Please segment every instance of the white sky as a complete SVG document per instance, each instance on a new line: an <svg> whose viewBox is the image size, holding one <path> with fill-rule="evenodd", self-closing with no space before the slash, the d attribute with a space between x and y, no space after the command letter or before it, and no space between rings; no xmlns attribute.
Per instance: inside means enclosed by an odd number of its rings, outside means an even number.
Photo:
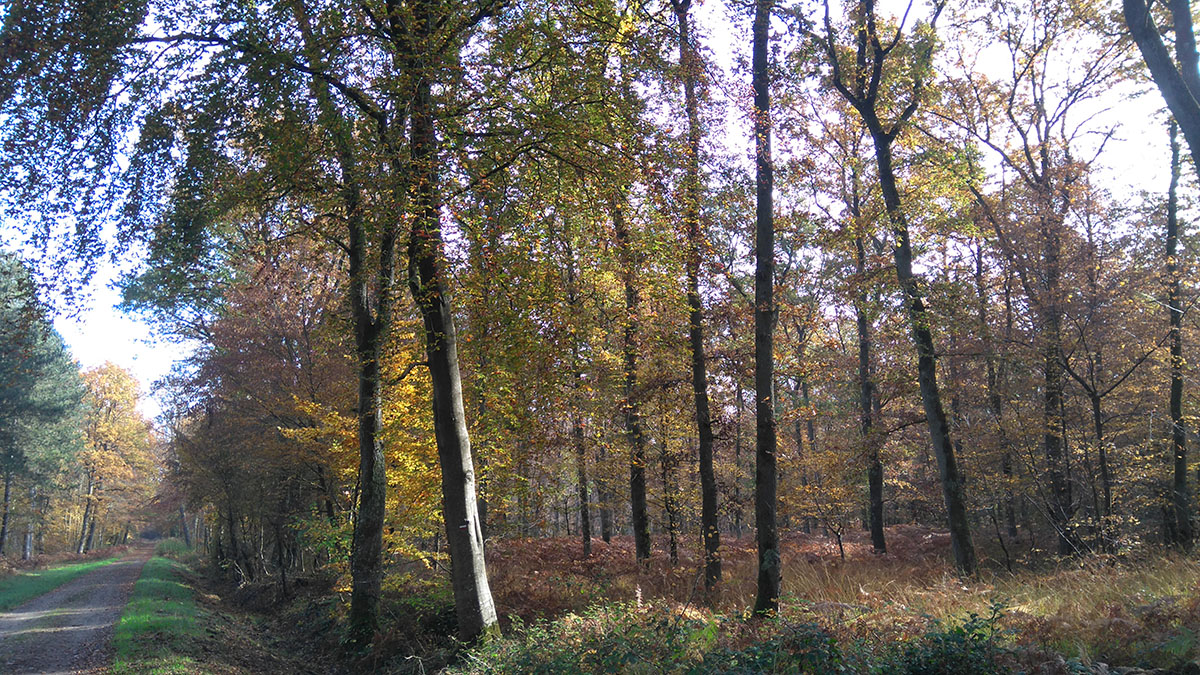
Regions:
<svg viewBox="0 0 1200 675"><path fill-rule="evenodd" d="M91 296L84 310L74 317L57 316L53 322L75 357L85 370L110 361L130 371L139 381L143 396L139 404L141 413L153 420L161 411L161 401L150 391L155 381L168 374L174 361L187 355L183 346L167 340L154 339L151 327L138 317L120 312L116 307L120 302L120 292L110 286L116 271L106 264L97 276L97 281L91 287Z"/></svg>

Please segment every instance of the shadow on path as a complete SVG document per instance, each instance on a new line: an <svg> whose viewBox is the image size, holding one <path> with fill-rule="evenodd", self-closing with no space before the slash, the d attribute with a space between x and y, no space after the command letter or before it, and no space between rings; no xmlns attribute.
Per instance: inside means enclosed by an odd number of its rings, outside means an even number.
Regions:
<svg viewBox="0 0 1200 675"><path fill-rule="evenodd" d="M124 559L97 569L7 612L0 612L0 672L15 675L41 673L54 675L61 674L88 673L108 665L111 659L109 650L114 628L146 561L152 556L153 547L146 546L132 549Z"/></svg>

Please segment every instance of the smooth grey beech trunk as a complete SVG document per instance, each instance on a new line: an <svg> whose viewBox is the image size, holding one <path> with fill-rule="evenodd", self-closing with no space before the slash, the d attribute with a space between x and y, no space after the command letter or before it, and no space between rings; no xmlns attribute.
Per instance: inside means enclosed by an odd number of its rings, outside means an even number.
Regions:
<svg viewBox="0 0 1200 675"><path fill-rule="evenodd" d="M29 487L29 515L26 520L26 524L22 552L22 559L26 561L30 560L33 556L34 551L35 531L40 519L40 513L37 506L38 498L38 487L35 485Z"/></svg>
<svg viewBox="0 0 1200 675"><path fill-rule="evenodd" d="M421 78L411 105L410 144L412 155L414 218L408 242L409 286L424 324L425 347L432 384L432 399L435 435L442 477L443 512L446 535L451 557L452 584L460 639L470 642L485 634L498 634L497 616L486 573L483 531L479 520L474 467L464 409L455 326L441 253L440 202L437 185L438 157L431 84L428 78Z"/></svg>

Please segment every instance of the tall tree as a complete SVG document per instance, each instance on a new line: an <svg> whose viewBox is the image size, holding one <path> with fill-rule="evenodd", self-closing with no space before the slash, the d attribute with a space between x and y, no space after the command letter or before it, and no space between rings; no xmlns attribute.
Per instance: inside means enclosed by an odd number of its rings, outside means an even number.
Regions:
<svg viewBox="0 0 1200 675"><path fill-rule="evenodd" d="M642 424L641 393L638 386L638 339L640 327L641 297L637 279L639 260L634 248L625 212L624 195L611 197L609 209L621 262L625 317L622 344L624 371L624 398L623 402L625 431L630 447L630 482L631 516L635 546L635 557L638 562L647 562L651 554L651 544L646 481L646 439Z"/></svg>
<svg viewBox="0 0 1200 675"><path fill-rule="evenodd" d="M893 252L898 282L902 290L918 360L917 373L926 420L938 466L956 566L963 574L973 574L976 566L961 477L937 378L937 361L931 319L918 278L913 271L913 254L909 228L894 167L893 145L900 133L904 131L925 97L936 40L934 28L946 2L934 2L928 22L920 25L906 42L902 24L885 43L874 0L860 0L851 11L853 43L850 49L840 47L830 14L828 1L824 2L824 34L816 36L829 64L831 84L859 114L874 143L879 182L894 239ZM898 99L902 90L908 100Z"/></svg>
<svg viewBox="0 0 1200 675"><path fill-rule="evenodd" d="M50 456L78 451L77 428L83 392L78 370L67 351L60 336L52 328L44 306L38 301L36 286L26 266L12 254L4 253L0 255L0 469L3 473L2 513L0 517L0 556L6 549L11 531L14 482L17 478L38 476L49 463Z"/></svg>
<svg viewBox="0 0 1200 675"><path fill-rule="evenodd" d="M1169 410L1172 428L1173 482L1172 489L1174 509L1176 545L1189 549L1193 542L1193 529L1187 467L1187 429L1182 409L1183 395L1183 380L1182 321L1184 310L1181 299L1179 253L1178 189L1180 178L1180 147L1178 141L1176 121L1170 122L1170 141L1171 157L1165 240L1165 281L1167 288L1167 309L1169 316L1170 379Z"/></svg>
<svg viewBox="0 0 1200 675"><path fill-rule="evenodd" d="M982 205L1002 252L1019 279L1038 323L1034 341L1041 356L1041 377L1044 466L1049 485L1044 507L1057 534L1060 554L1074 553L1078 545L1071 520L1079 502L1073 494L1065 421L1067 372L1064 347L1070 289L1066 281L1069 264L1063 257L1073 235L1067 221L1085 188L1087 171L1113 132L1089 116L1075 116L1082 106L1112 86L1121 54L1115 45L1090 40L1095 17L1087 6L1035 0L1018 3L998 3L984 10L983 25L1000 34L999 43L1009 53L1011 65L1003 79L985 78L975 71L965 74L965 83L954 83L947 99L955 107L942 118L967 132L1015 173L1019 181L1007 206L1017 211L1010 224L996 206ZM966 32L960 54L968 62L978 57L970 43L984 33ZM1078 156L1086 135L1099 140L1095 154ZM978 201L988 199L973 186Z"/></svg>
<svg viewBox="0 0 1200 675"><path fill-rule="evenodd" d="M701 227L702 182L700 173L702 132L697 91L702 73L702 62L692 32L690 16L691 0L671 0L678 21L680 65L683 79L685 113L687 121L687 141L685 150L686 172L684 180L683 218L688 242L686 273L693 397L698 440L698 457L701 486L701 533L705 554L705 588L711 590L722 577L717 506L717 487L713 461L714 438L709 400L704 334L704 312L700 294L699 277L705 249L705 240Z"/></svg>
<svg viewBox="0 0 1200 675"><path fill-rule="evenodd" d="M92 549L96 542L95 533L97 524L107 519L111 525L115 500L119 498L133 506L142 506L154 495L145 492L156 465L153 455L154 439L151 425L137 409L140 394L138 382L128 371L110 362L83 373L86 386L84 428L86 447L80 454L78 463L85 491L85 507L76 548L77 553L84 553Z"/></svg>
<svg viewBox="0 0 1200 675"><path fill-rule="evenodd" d="M753 119L756 171L755 266L755 337L754 358L756 414L755 520L758 551L758 574L755 612L762 614L777 611L780 596L781 562L777 525L777 431L774 403L774 333L776 318L774 295L775 273L775 239L773 197L773 169L771 153L771 122L770 22L774 1L756 0L752 31L752 85L754 94Z"/></svg>
<svg viewBox="0 0 1200 675"><path fill-rule="evenodd" d="M235 7L194 3L181 12L140 4L100 7L85 25L65 27L74 14L47 10L59 23L46 27L32 7L6 18L4 44L29 47L4 68L18 70L20 87L4 90L3 111L17 111L21 122L4 134L34 132L47 140L48 152L6 155L6 166L21 166L35 182L60 186L50 198L25 188L5 196L25 210L35 203L80 216L67 250L79 253L88 269L104 249L99 222L114 210L96 204L107 198L124 200L122 242L145 242L150 248L148 281L165 291L190 289L221 281L223 229L242 215L237 208L310 200L332 207L292 232L338 242L348 257L353 326L358 347L361 474L352 569L351 618L353 642L367 645L377 623L386 478L378 432L380 427L380 350L396 313L399 284L406 281L423 324L443 485L444 515L461 637L471 640L497 624L486 578L472 460L464 417L455 328L441 235L444 184L442 145L451 130L438 125L468 115L449 116L437 92L461 94L482 82L462 59L478 55L465 48L506 3L495 0L459 4L425 0L419 2ZM112 179L121 139L139 138L121 172ZM234 136L244 140L235 156L221 139ZM94 63L84 79L75 77L79 62ZM61 96L63 82L76 89L76 98ZM171 11L146 22L149 11ZM146 95L119 96L133 89Z"/></svg>

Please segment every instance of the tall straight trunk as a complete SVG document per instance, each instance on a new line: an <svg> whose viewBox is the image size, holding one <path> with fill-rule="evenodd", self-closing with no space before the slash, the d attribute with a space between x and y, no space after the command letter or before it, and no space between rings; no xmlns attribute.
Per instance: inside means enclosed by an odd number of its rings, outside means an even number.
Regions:
<svg viewBox="0 0 1200 675"><path fill-rule="evenodd" d="M586 463L586 448L582 420L576 412L576 417L573 423L572 436L575 447L576 473L578 488L580 528L580 535L582 540L584 557L590 557L592 550L591 514L590 516Z"/></svg>
<svg viewBox="0 0 1200 675"><path fill-rule="evenodd" d="M739 366L735 378L735 420L734 465L740 478L742 476L743 420L745 404L744 390L741 375L741 370ZM742 496L742 482L739 478L734 484L734 507L732 517L735 535L740 538L744 531L744 506Z"/></svg>
<svg viewBox="0 0 1200 675"><path fill-rule="evenodd" d="M806 450L810 455L816 453L816 437L814 416L811 412L812 408L810 385L806 377L801 376L800 381L801 400L805 411L805 436L807 441ZM806 534L811 532L814 521L810 516L803 519L802 529ZM812 475L811 480L820 485L820 473ZM807 485L811 478L805 473L802 477L803 484Z"/></svg>
<svg viewBox="0 0 1200 675"><path fill-rule="evenodd" d="M32 485L29 490L30 503L30 513L26 523L25 533L22 550L22 559L27 561L32 558L34 550L34 536L36 527L40 514L37 507L38 497L37 485Z"/></svg>
<svg viewBox="0 0 1200 675"><path fill-rule="evenodd" d="M226 521L225 525L228 530L230 546L229 547L229 557L237 568L245 573L245 564L243 546L239 539L235 522L235 516L232 504L232 499L227 499Z"/></svg>
<svg viewBox="0 0 1200 675"><path fill-rule="evenodd" d="M447 542L450 550L452 579L460 638L469 643L485 633L498 633L497 617L487 578L483 547L483 532L479 521L473 461L464 411L455 326L441 253L442 241L440 227L441 205L438 192L438 161L431 81L422 76L411 103L410 147L412 154L411 167L414 180L411 197L415 211L408 245L409 281L413 298L423 319L427 360L431 377L435 436L442 476L443 512Z"/></svg>
<svg viewBox="0 0 1200 675"><path fill-rule="evenodd" d="M76 548L76 553L81 554L85 552L85 547L86 539L89 523L92 517L93 506L92 499L94 492L94 482L92 477L89 473L87 492L85 504L85 509L82 520L78 542Z"/></svg>
<svg viewBox="0 0 1200 675"><path fill-rule="evenodd" d="M879 440L873 437L872 433L875 392L872 378L870 324L867 314L867 292L865 287L866 269L866 254L864 238L861 234L855 237L856 261L856 270L859 286L855 306L859 364L860 404L860 434L868 454L869 522L873 550L877 553L886 553L886 544L883 519L884 515L883 498L883 468L879 451Z"/></svg>
<svg viewBox="0 0 1200 675"><path fill-rule="evenodd" d="M584 557L590 557L592 552L592 537L587 472L587 452L585 438L583 417L581 409L582 403L583 374L580 362L580 350L579 339L572 337L571 362L574 373L572 409L572 439L575 451L576 473L579 507L580 529ZM567 234L563 233L567 255L567 299L572 321L577 320L580 300L575 255Z"/></svg>
<svg viewBox="0 0 1200 675"><path fill-rule="evenodd" d="M96 524L96 519L94 513L88 525L88 529L84 548L82 553L86 553L92 551L93 549Z"/></svg>
<svg viewBox="0 0 1200 675"><path fill-rule="evenodd" d="M1043 443L1047 466L1051 502L1048 506L1051 522L1058 536L1058 554L1063 555L1074 553L1077 548L1070 524L1073 508L1072 491L1063 434L1063 415L1065 376L1061 342L1062 322L1059 298L1061 282L1060 264L1061 250L1060 223L1056 217L1043 217L1042 236L1044 273L1043 290L1047 297L1041 302L1042 312L1041 323L1043 346Z"/></svg>
<svg viewBox="0 0 1200 675"><path fill-rule="evenodd" d="M1166 242L1167 301L1170 321L1170 350L1171 374L1169 404L1172 423L1173 473L1173 496L1176 544L1186 549L1191 549L1194 534L1190 513L1191 508L1187 476L1186 424L1182 413L1183 379L1182 333L1181 326L1183 311L1180 295L1180 279L1178 255L1179 228L1178 215L1178 185L1180 177L1180 149L1177 136L1177 124L1172 120L1170 128L1171 158L1171 176L1168 199Z"/></svg>
<svg viewBox="0 0 1200 675"><path fill-rule="evenodd" d="M193 546L185 512L183 505L180 505L179 510L180 523L185 546L190 549Z"/></svg>
<svg viewBox="0 0 1200 675"><path fill-rule="evenodd" d="M1100 509L1101 515L1106 518L1111 515L1111 477L1107 459L1106 444L1104 433L1104 418L1102 410L1102 395L1093 388L1088 393L1091 406L1094 433L1098 450L1099 467L1101 478L1101 488L1103 492L1103 503Z"/></svg>
<svg viewBox="0 0 1200 675"><path fill-rule="evenodd" d="M1012 489L1013 467L1011 454L1008 450L1008 442L1005 438L1006 450L1002 459L1005 478L1009 481L1009 487L1006 492L1006 514L1008 531L1011 537L1015 538L1018 534ZM1004 339L1006 344L1012 342L1015 324L1015 319L1012 296L1013 279L1011 271L1006 270L1003 288L1004 310L1005 316ZM1006 387L1007 377L1007 370L1002 362L998 365L996 373L997 393L1001 385ZM994 403L996 410L1001 410L1001 401L998 396ZM1026 502L1022 500L1022 514L1026 506Z"/></svg>
<svg viewBox="0 0 1200 675"><path fill-rule="evenodd" d="M659 461L660 467L660 476L663 492L663 509L667 519L668 547L670 561L672 565L678 564L678 526L679 516L676 495L677 488L673 480L673 470L674 458L670 455L667 438L666 414L660 414L661 424L660 436L661 440Z"/></svg>
<svg viewBox="0 0 1200 675"><path fill-rule="evenodd" d="M605 480L598 476L596 480L598 497L600 504L599 508L601 539L607 544L611 542L613 527L612 496ZM603 466L607 457L607 453L602 443L597 451L597 464Z"/></svg>
<svg viewBox="0 0 1200 675"><path fill-rule="evenodd" d="M967 575L975 573L976 563L967 515L966 503L948 422L943 405L937 379L936 355L929 314L926 308L918 281L912 270L912 253L907 220L904 214L894 172L890 145L892 138L872 130L882 194L895 239L893 251L897 277L903 293L918 358L918 380L929 433L939 469L953 552L958 570Z"/></svg>
<svg viewBox="0 0 1200 675"><path fill-rule="evenodd" d="M718 521L717 486L714 467L714 441L708 393L703 331L704 319L699 287L699 273L705 244L700 224L701 187L700 164L701 126L696 88L701 72L700 57L691 41L689 12L691 0L672 0L679 23L679 52L684 81L684 94L688 142L683 217L687 232L689 248L687 262L687 300L689 311L689 340L691 351L695 417L699 442L698 459L701 488L701 529L705 559L705 590L711 590L722 578Z"/></svg>
<svg viewBox="0 0 1200 675"><path fill-rule="evenodd" d="M758 574L755 612L761 614L777 611L780 597L781 569L777 525L777 434L774 404L774 366L773 343L775 323L774 280L773 169L771 155L769 44L770 17L773 3L769 0L757 0L753 25L752 65L753 75L755 151L756 158L755 319L756 476L755 493L755 509L758 552Z"/></svg>
<svg viewBox="0 0 1200 675"><path fill-rule="evenodd" d="M3 557L7 544L9 528L11 508L11 497L12 475L11 471L5 471L4 478L3 505L3 512L0 518L0 557Z"/></svg>
<svg viewBox="0 0 1200 675"><path fill-rule="evenodd" d="M341 176L341 197L348 237L349 295L352 324L354 332L357 373L357 424L359 448L359 471L357 505L354 519L350 561L351 577L351 600L348 620L350 642L361 647L371 642L377 627L382 578L382 540L386 502L386 470L381 437L382 411L380 364L384 340L390 321L391 300L394 278L395 230L387 226L380 242L377 298L373 312L368 234L364 218L360 174L349 123L334 104L326 80L314 75L308 85L317 102L319 118L333 144ZM304 43L305 57L314 73L324 70L303 2L294 2L292 6ZM327 496L327 516L333 521L332 502ZM234 537L232 520L230 536Z"/></svg>
<svg viewBox="0 0 1200 675"><path fill-rule="evenodd" d="M1009 537L1016 537L1011 481L1012 477L1012 462L1006 433L1003 422L1003 402L994 341L991 333L987 309L989 300L983 273L983 242L976 238L975 243L975 259L974 282L976 294L979 331L982 340L985 359L985 382L989 413L996 428L1001 449L1001 470L1005 480L1004 495L1005 514ZM999 532L997 524L997 536Z"/></svg>
<svg viewBox="0 0 1200 675"><path fill-rule="evenodd" d="M633 252L630 234L624 217L623 208L614 196L610 209L621 259L625 301L626 318L623 338L624 374L624 415L625 431L631 447L630 475L631 516L635 545L635 556L637 561L647 561L651 553L651 546L645 472L646 468L645 439L641 424L641 410L637 379L638 356L637 339L639 328L640 295L636 283L636 257Z"/></svg>

